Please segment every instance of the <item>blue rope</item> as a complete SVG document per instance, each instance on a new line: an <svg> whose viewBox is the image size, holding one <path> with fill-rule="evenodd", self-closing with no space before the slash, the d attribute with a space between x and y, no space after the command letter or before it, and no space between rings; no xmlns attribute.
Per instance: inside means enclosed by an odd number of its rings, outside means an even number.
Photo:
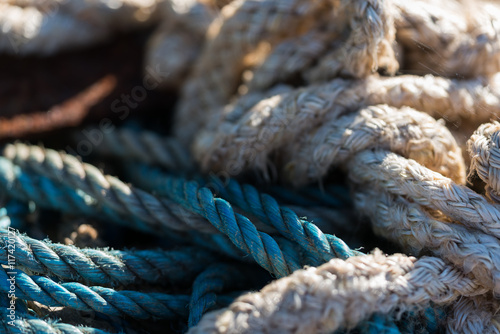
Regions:
<svg viewBox="0 0 500 334"><path fill-rule="evenodd" d="M10 286L9 278L15 278L16 298L35 301L48 306L64 306L84 311L94 311L113 316L127 316L139 319L147 319L151 318L164 319L186 318L188 314L189 295L170 295L162 293L144 293L133 291L116 291L110 288L95 286L88 287L79 283L66 283L58 284L49 278L38 276L30 276L19 270L7 270L2 267L0 271L0 292L8 293Z"/></svg>
<svg viewBox="0 0 500 334"><path fill-rule="evenodd" d="M333 258L339 258L344 259L361 253L351 250L341 239L331 235L326 235L315 225L307 221L301 219L291 210L285 207L281 207L275 199L269 195L260 193L255 187L247 184L241 185L234 179L230 179L225 186L220 180L212 178L212 181L216 183L221 197L229 201L239 207L246 212L254 215L263 222L271 225L277 229L282 235L300 245L326 262Z"/></svg>
<svg viewBox="0 0 500 334"><path fill-rule="evenodd" d="M56 277L62 280L78 280L90 285L120 286L136 283L188 284L207 266L217 259L209 252L191 247L168 251L162 250L129 250L121 251L117 250L81 249L77 247L37 240L23 235L9 233L5 230L0 230L0 264L7 264L9 254L15 258L17 267L27 269L33 272Z"/></svg>
<svg viewBox="0 0 500 334"><path fill-rule="evenodd" d="M14 199L9 199L6 203L0 210L0 229L6 229L9 227L20 230L25 229L26 225L26 216L30 213L30 209L28 204Z"/></svg>
<svg viewBox="0 0 500 334"><path fill-rule="evenodd" d="M213 309L218 301L218 294L229 288L238 288L243 287L249 283L250 279L258 278L259 274L246 268L237 267L232 264L223 263L219 263L210 266L197 277L193 283L192 293L190 303L190 310L188 322L189 328L197 325L204 313Z"/></svg>
<svg viewBox="0 0 500 334"><path fill-rule="evenodd" d="M15 309L15 314L12 314L9 308L10 304L10 300L6 294L0 294L0 315L1 319L0 328L0 334L23 334L27 333L72 334L107 334L108 332L98 329L81 326L75 326L68 324L52 321L44 321L30 314L28 309L22 300L16 300Z"/></svg>

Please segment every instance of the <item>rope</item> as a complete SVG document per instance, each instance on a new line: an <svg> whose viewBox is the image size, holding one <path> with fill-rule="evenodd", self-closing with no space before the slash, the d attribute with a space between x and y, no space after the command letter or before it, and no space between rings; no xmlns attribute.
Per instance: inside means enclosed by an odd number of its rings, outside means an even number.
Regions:
<svg viewBox="0 0 500 334"><path fill-rule="evenodd" d="M257 293L252 293L239 297L229 308L207 314L189 333L265 333L269 327L281 333L314 333L329 332L342 328L351 328L375 312L386 314L396 309L403 311L426 305L431 301L438 304L451 302L461 296L471 296L483 294L488 290L480 285L440 259L432 257L423 257L418 260L399 254L386 257L380 251L373 254L354 257L345 260L335 259L317 268L311 268L297 271L291 275L273 282Z"/></svg>
<svg viewBox="0 0 500 334"><path fill-rule="evenodd" d="M186 247L170 251L160 250L131 250L121 251L117 250L81 249L76 247L36 240L20 234L11 235L5 230L0 230L0 264L8 264L9 254L14 257L18 268L27 269L35 273L56 277L62 280L77 280L88 285L121 286L144 283L154 283L171 284L176 286L188 283L210 263L215 261L215 257L210 253L191 247Z"/></svg>
<svg viewBox="0 0 500 334"><path fill-rule="evenodd" d="M94 311L113 316L126 316L141 319L157 318L162 319L183 317L187 318L187 306L189 302L189 296L181 295L170 295L156 292L144 293L133 291L117 291L110 288L95 286L88 287L79 283L63 283L59 284L49 278L38 276L30 276L19 270L9 270L2 268L0 272L0 292L9 293L10 278L15 276L16 298L35 301L48 306L63 306L85 311Z"/></svg>
<svg viewBox="0 0 500 334"><path fill-rule="evenodd" d="M498 163L500 155L499 144L500 123L496 122L491 123L486 123L482 125L476 130L467 143L468 148L471 158L471 163L469 175L473 175L475 172L486 184L486 194L493 202L498 203L500 200L500 196L499 192L500 188L499 164Z"/></svg>
<svg viewBox="0 0 500 334"><path fill-rule="evenodd" d="M185 149L175 139L162 137L152 132L146 131L139 132L127 129L115 129L112 131L107 131L103 133L102 140L99 144L95 146L93 152L103 156L109 156L119 158L125 160L135 160L150 164L155 164L171 170L187 170L192 169L192 162ZM84 138L82 133L94 133L99 129L92 127L88 127L83 131L74 136L77 141Z"/></svg>
<svg viewBox="0 0 500 334"><path fill-rule="evenodd" d="M25 170L32 170L38 174L59 182L75 189L79 189L99 201L99 205L121 215L131 215L135 218L148 224L155 228L167 228L177 230L193 229L206 232L214 232L213 227L198 216L191 214L167 199L157 197L141 190L127 185L117 178L102 173L95 167L89 164L83 163L71 155L35 146L30 146L18 143L14 145L6 145L4 155Z"/></svg>

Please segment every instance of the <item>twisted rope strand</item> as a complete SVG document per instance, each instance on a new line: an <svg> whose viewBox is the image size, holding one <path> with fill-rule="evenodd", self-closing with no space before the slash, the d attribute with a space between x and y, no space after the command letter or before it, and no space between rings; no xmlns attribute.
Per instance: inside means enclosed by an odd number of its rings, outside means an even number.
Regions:
<svg viewBox="0 0 500 334"><path fill-rule="evenodd" d="M270 327L281 333L307 333L330 332L340 328L351 328L375 312L386 314L396 309L403 311L426 305L431 301L438 304L450 303L461 296L479 295L487 291L483 287L440 259L432 257L423 257L418 260L399 254L386 257L380 251L373 254L353 257L346 260L334 259L319 267L296 271L292 275L273 282L265 287L259 292L241 296L226 309L207 314L196 327L192 328L189 333L266 333Z"/></svg>
<svg viewBox="0 0 500 334"><path fill-rule="evenodd" d="M288 208L280 206L274 198L266 194L259 193L256 188L247 184L241 185L236 181L231 178L225 186L220 183L218 189L222 198L231 201L243 210L254 215L263 222L273 226L284 236L288 239L294 241L302 247L322 260L327 261L335 257L344 259L356 254L341 239L331 235L325 235L316 225L301 219L294 212Z"/></svg>
<svg viewBox="0 0 500 334"><path fill-rule="evenodd" d="M480 126L469 139L467 143L468 150L471 157L471 163L469 175L473 175L474 171L486 184L486 194L493 202L500 203L500 151L499 147L500 143L500 123L496 122L486 123Z"/></svg>
<svg viewBox="0 0 500 334"><path fill-rule="evenodd" d="M463 298L459 300L453 305L447 320L446 327L446 331L451 334L466 333L476 333L495 334L500 333L499 315L498 317L497 312L499 306L497 301L483 296L476 296L478 297Z"/></svg>
<svg viewBox="0 0 500 334"><path fill-rule="evenodd" d="M401 0L395 2L398 13L396 20L397 42L405 48L405 63L408 70L427 74L430 70L433 74L450 77L472 77L489 76L500 71L500 27L497 21L500 12L498 4L482 2L481 4L452 1L407 1Z"/></svg>
<svg viewBox="0 0 500 334"><path fill-rule="evenodd" d="M353 182L375 182L389 192L407 197L424 206L439 210L453 219L462 223L469 228L478 230L500 239L500 211L496 206L491 204L483 197L467 187L456 184L451 180L422 166L413 160L406 159L395 154L385 151L364 151L355 156L348 164L349 176Z"/></svg>
<svg viewBox="0 0 500 334"><path fill-rule="evenodd" d="M214 232L214 228L205 220L196 215L191 214L168 199L159 198L146 192L127 185L117 178L102 173L95 167L89 164L83 163L73 156L60 152L35 146L31 146L18 143L14 145L8 144L4 150L4 155L22 168L34 171L39 174L60 182L76 189L80 189L97 200L99 204L124 215L131 215L136 218L152 225L178 230L194 229L206 232Z"/></svg>
<svg viewBox="0 0 500 334"><path fill-rule="evenodd" d="M414 160L425 166L446 176L461 184L465 183L465 169L461 151L449 130L440 122L435 121L432 117L413 109L404 107L399 109L385 105L378 105L364 108L354 113L339 118L335 117L328 117L312 134L303 136L283 149L284 171L290 181L296 185L317 180L326 175L331 166L341 166L356 153L372 147L389 150Z"/></svg>
<svg viewBox="0 0 500 334"><path fill-rule="evenodd" d="M454 264L457 268L461 268L466 273L472 273L477 280L484 286L497 292L500 291L500 259L497 254L500 250L500 244L495 237L473 230L468 229L460 225L436 219L423 210L421 206L410 202L399 196L394 196L372 184L368 184L371 188L362 183L356 186L354 196L356 209L365 216L370 218L375 233L398 243L407 251L413 254L419 254L428 251Z"/></svg>
<svg viewBox="0 0 500 334"><path fill-rule="evenodd" d="M125 160L135 160L150 164L155 164L171 170L189 170L193 168L193 162L183 146L182 147L178 141L172 138L166 138L149 131L143 131L139 132L126 129L114 129L116 130L103 133L102 140L98 145L96 145L93 152L103 156L110 156L119 158ZM85 129L85 133L93 133L98 130L97 128L89 127ZM81 140L83 131L74 136L76 141Z"/></svg>
<svg viewBox="0 0 500 334"><path fill-rule="evenodd" d="M0 264L8 264L8 254L15 257L17 267L27 269L35 273L54 276L62 280L77 280L90 285L121 286L136 283L157 283L177 285L190 282L208 264L216 260L211 253L190 247L167 251L163 250L131 250L121 251L117 250L81 249L71 246L33 239L26 236L17 234L13 235L4 230L0 230Z"/></svg>
<svg viewBox="0 0 500 334"><path fill-rule="evenodd" d="M63 306L85 311L94 311L113 316L127 316L139 319L159 318L159 319L187 317L187 306L189 302L189 296L181 295L170 295L162 293L144 293L133 291L116 291L112 289L96 286L88 287L79 283L65 283L59 284L48 278L39 276L30 276L19 270L8 270L1 267L0 274L0 291L8 294L10 282L8 279L15 277L16 298L35 301L48 306Z"/></svg>

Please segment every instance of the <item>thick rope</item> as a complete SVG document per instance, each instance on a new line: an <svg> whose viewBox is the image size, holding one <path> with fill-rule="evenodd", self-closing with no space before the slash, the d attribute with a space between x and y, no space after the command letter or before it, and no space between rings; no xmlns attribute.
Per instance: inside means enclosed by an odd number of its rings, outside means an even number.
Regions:
<svg viewBox="0 0 500 334"><path fill-rule="evenodd" d="M415 1L395 1L398 12L396 19L397 42L406 48L404 56L406 68L413 72L434 74L447 77L470 77L489 76L500 71L500 27L497 21L500 11L498 4L483 2L479 3L454 1L441 1L437 0Z"/></svg>
<svg viewBox="0 0 500 334"><path fill-rule="evenodd" d="M361 183L376 182L379 186L394 194L405 196L417 203L427 207L439 210L446 215L472 229L476 229L500 239L500 209L495 205L490 203L483 197L467 187L456 184L450 179L430 170L414 161L386 151L364 151L353 158L348 165L350 177L354 182Z"/></svg>
<svg viewBox="0 0 500 334"><path fill-rule="evenodd" d="M483 79L476 79L469 81L457 81L429 76L424 77L406 76L387 78L373 76L363 81L337 79L323 85L299 89L261 101L241 116L236 122L228 121L222 123L214 129L208 129L199 133L194 143L193 154L205 169L226 171L231 175L235 175L250 167L262 168L267 165L268 154L298 139L300 134L309 132L324 122L327 114L329 119L334 119L347 112L355 111L367 104L379 104L384 103L398 108L406 105L450 120L462 117L478 120L488 119L495 114L500 114L500 92L495 85L496 76L487 81Z"/></svg>
<svg viewBox="0 0 500 334"><path fill-rule="evenodd" d="M79 189L100 202L98 204L122 215L130 215L134 218L145 222L153 226L179 230L193 229L206 232L214 232L213 227L205 220L196 215L191 214L167 199L157 197L148 193L125 184L117 178L104 174L92 165L84 163L74 156L53 150L18 143L14 145L8 144L4 150L4 155L18 165L27 170L32 170L39 174L60 182L75 189Z"/></svg>
<svg viewBox="0 0 500 334"><path fill-rule="evenodd" d="M156 20L155 10L159 1L118 0L112 7L105 1L101 0L95 1L78 0L66 1L61 0L47 1L31 1L18 0L3 2L0 6L0 49L3 53L30 55L28 54L48 55L60 51L97 43L109 38L114 31L127 30L149 24Z"/></svg>
<svg viewBox="0 0 500 334"><path fill-rule="evenodd" d="M446 332L451 334L466 333L475 333L496 334L500 333L500 321L497 311L499 306L497 300L493 300L490 296L487 295L481 296L460 299L453 305L448 317L446 325Z"/></svg>
<svg viewBox="0 0 500 334"><path fill-rule="evenodd" d="M284 171L291 183L299 185L317 180L326 175L331 166L342 166L351 157L355 154L366 149L375 148L386 149L412 159L429 168L451 178L461 184L465 183L465 170L461 151L452 135L441 122L436 122L432 117L409 108L398 109L384 105L366 107L356 112L339 118L335 117L327 118L322 125L310 135L306 135L284 148Z"/></svg>
<svg viewBox="0 0 500 334"><path fill-rule="evenodd" d="M127 129L115 129L112 131L101 132L102 136L102 140L94 148L93 153L103 156L109 156L119 158L125 160L133 160L140 161L145 163L158 165L171 170L189 170L193 168L193 163L185 148L175 139L162 137L152 132L146 131L135 131ZM83 131L74 136L76 141L84 139L83 133L95 133L100 130L98 128L88 127Z"/></svg>
<svg viewBox="0 0 500 334"><path fill-rule="evenodd" d="M373 254L355 257L345 260L335 259L317 268L311 268L297 271L292 275L273 282L259 292L244 295L231 304L229 308L207 314L190 333L267 333L270 328L281 333L318 333L329 332L342 328L351 328L375 312L386 314L396 309L400 311L409 310L424 306L431 302L439 304L451 302L461 296L473 296L487 292L483 287L440 259L431 257L417 259L399 254L386 257L380 251Z"/></svg>
<svg viewBox="0 0 500 334"><path fill-rule="evenodd" d="M76 280L91 285L118 286L145 283L157 283L177 285L187 284L210 263L215 261L215 257L210 253L190 247L167 251L163 250L134 250L126 251L98 249L80 249L76 247L36 240L23 235L9 233L5 230L0 230L0 264L8 264L9 254L15 257L17 268L27 269L34 273L57 277L62 280Z"/></svg>
<svg viewBox="0 0 500 334"><path fill-rule="evenodd" d="M161 319L187 317L187 306L189 302L189 296L183 295L171 295L156 292L144 293L133 291L117 291L110 288L95 286L88 287L79 283L63 283L59 284L49 278L38 276L30 276L19 270L9 270L2 268L0 272L0 292L9 293L10 278L15 277L16 298L35 301L48 306L63 306L85 311L94 311L113 316L126 316L141 319L157 318Z"/></svg>
<svg viewBox="0 0 500 334"><path fill-rule="evenodd" d="M377 189L375 184L368 184L371 189L366 187L366 183L362 183L357 186L354 197L356 209L365 216L370 218L375 233L394 241L403 246L406 251L416 255L429 251L438 256L454 264L457 268L461 268L466 273L472 273L477 280L487 287L497 292L500 288L500 260L497 255L500 250L500 244L495 237L476 231L468 229L458 224L434 218L418 205L410 202L401 197L389 194L383 190Z"/></svg>
<svg viewBox="0 0 500 334"><path fill-rule="evenodd" d="M473 175L475 172L486 184L486 194L493 202L500 203L500 148L499 150L500 141L499 137L500 133L500 123L496 122L491 123L486 123L482 125L476 130L467 143L468 148L471 158L471 163L469 175Z"/></svg>

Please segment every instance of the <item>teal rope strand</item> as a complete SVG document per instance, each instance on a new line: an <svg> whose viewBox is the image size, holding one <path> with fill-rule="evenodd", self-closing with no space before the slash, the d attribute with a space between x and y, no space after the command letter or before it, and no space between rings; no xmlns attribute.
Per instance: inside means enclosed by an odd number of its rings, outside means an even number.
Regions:
<svg viewBox="0 0 500 334"><path fill-rule="evenodd" d="M62 280L77 280L90 285L123 286L138 283L188 284L210 263L215 262L216 258L212 253L191 247L168 251L162 250L130 250L122 251L116 250L80 249L76 247L36 240L23 235L9 233L5 230L0 230L0 264L8 264L8 255L14 256L18 268L27 269L33 272L50 276L54 276Z"/></svg>
<svg viewBox="0 0 500 334"><path fill-rule="evenodd" d="M113 316L127 316L139 319L147 319L151 318L166 319L184 318L188 316L187 309L189 302L189 296L183 295L170 295L162 293L144 293L133 291L116 291L110 288L95 286L88 287L79 283L66 283L58 284L49 278L38 276L30 276L17 269L7 271L2 267L0 271L0 292L8 293L10 283L9 278L15 278L16 298L35 301L48 306L63 306L85 311L94 311Z"/></svg>

